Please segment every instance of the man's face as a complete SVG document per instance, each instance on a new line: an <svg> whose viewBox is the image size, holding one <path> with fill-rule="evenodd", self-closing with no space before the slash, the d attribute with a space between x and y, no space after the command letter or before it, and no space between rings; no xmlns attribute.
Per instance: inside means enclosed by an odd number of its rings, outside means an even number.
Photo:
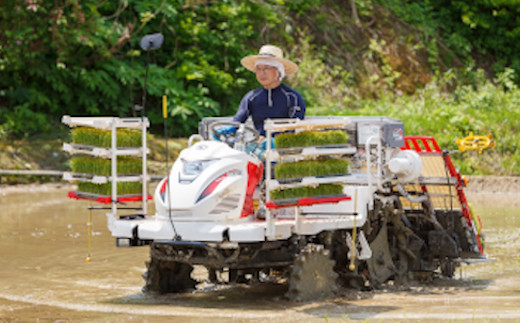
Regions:
<svg viewBox="0 0 520 323"><path fill-rule="evenodd" d="M256 76L257 80L263 87L267 88L271 88L275 87L280 83L277 69L275 67L267 65L262 65L260 64L256 66L255 71Z"/></svg>

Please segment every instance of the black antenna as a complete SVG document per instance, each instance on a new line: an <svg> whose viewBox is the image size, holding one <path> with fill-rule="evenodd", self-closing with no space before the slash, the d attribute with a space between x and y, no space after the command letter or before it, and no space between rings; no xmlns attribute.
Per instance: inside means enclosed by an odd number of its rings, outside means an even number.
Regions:
<svg viewBox="0 0 520 323"><path fill-rule="evenodd" d="M142 106L135 105L134 108L137 111L141 110L141 117L143 120L145 115L145 111L147 88L147 82L149 66L149 54L151 50L159 49L162 45L164 40L164 36L160 33L150 34L146 35L142 38L140 42L140 46L143 50L147 52L146 60L145 75L143 91L142 100Z"/></svg>

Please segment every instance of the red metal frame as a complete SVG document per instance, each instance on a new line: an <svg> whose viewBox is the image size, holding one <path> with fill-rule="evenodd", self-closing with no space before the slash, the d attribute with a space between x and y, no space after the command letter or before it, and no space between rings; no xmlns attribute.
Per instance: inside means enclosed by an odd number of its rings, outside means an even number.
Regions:
<svg viewBox="0 0 520 323"><path fill-rule="evenodd" d="M244 203L241 214L241 217L246 217L254 213L253 202L253 195L256 187L260 181L262 177L263 173L263 164L256 164L249 161L247 166L248 176L248 181L246 193Z"/></svg>
<svg viewBox="0 0 520 323"><path fill-rule="evenodd" d="M458 197L462 207L462 215L465 217L468 224L473 227L473 219L463 188L463 181L460 175L456 169L448 153L443 153L436 141L434 137L426 136L405 136L405 145L400 150L414 150L420 154L437 154L442 155L450 176L455 177L457 181L456 188ZM478 232L475 232L475 234L479 249L481 254L483 254L483 249L480 241ZM426 191L426 187L422 185L423 191Z"/></svg>
<svg viewBox="0 0 520 323"><path fill-rule="evenodd" d="M430 152L438 153L442 153L442 151L438 145L433 137L427 136L405 136L405 146L400 149L403 150L414 150L419 153L432 153ZM421 143L423 147L418 144Z"/></svg>
<svg viewBox="0 0 520 323"><path fill-rule="evenodd" d="M264 205L270 209L274 209L290 207L297 206L307 206L316 204L333 203L337 203L341 201L346 201L351 200L351 196L346 196L325 197L321 198L307 197L298 199L297 202L288 204L278 204L273 201L269 201Z"/></svg>
<svg viewBox="0 0 520 323"><path fill-rule="evenodd" d="M82 196L76 192L72 191L68 192L68 198L81 199L88 200L106 204L112 203L111 196L104 196L102 195L89 197L87 196ZM135 195L137 196L119 197L117 198L117 202L125 203L126 202L137 202L142 201L142 197L140 194L139 196ZM149 195L148 194L147 200L151 200L153 196Z"/></svg>

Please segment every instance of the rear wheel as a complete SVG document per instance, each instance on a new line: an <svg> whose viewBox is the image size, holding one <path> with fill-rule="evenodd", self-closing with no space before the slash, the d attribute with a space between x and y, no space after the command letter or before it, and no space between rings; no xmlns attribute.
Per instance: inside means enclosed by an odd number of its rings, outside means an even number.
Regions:
<svg viewBox="0 0 520 323"><path fill-rule="evenodd" d="M441 274L445 277L449 278L453 278L457 267L458 267L459 264L450 260L451 259L446 259L442 261L440 266L441 272Z"/></svg>

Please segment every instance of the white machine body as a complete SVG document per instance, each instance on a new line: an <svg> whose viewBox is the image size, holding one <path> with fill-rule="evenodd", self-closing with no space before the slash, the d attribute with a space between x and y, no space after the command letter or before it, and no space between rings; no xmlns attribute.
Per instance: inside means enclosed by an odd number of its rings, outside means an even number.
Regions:
<svg viewBox="0 0 520 323"><path fill-rule="evenodd" d="M192 146L182 151L171 170L168 180L164 179L159 183L155 193L155 204L158 220L167 220L171 219L175 221L200 221L221 222L232 221L252 215L252 212L242 213L247 192L247 185L249 180L258 183L262 164L259 160L240 151L235 150L220 142L214 141L199 141Z"/></svg>
<svg viewBox="0 0 520 323"><path fill-rule="evenodd" d="M314 235L327 230L349 229L363 226L372 207L371 196L382 187L371 183L380 183L384 177L393 176L409 177L416 174L415 167L411 174L406 173L410 159L416 168L413 157L397 154L390 166L377 164L377 171L361 167L354 169L347 179L343 178L344 194L351 197L349 201L270 210L267 219L259 219L255 216L253 208L253 194L260 195L258 183L262 180L264 164L255 156L232 148L225 143L213 140L203 140L192 144L190 139L190 146L181 152L171 169L169 176L161 181L155 191L154 198L156 215L139 220L117 219L109 216L109 227L113 235L118 238L118 243L127 239L136 239L144 241L172 240L176 237L186 241L241 243L288 239L292 234L307 235ZM358 159L373 159L382 162L382 156L396 155L397 147L382 147L376 133L370 136L376 139L373 143L372 156L365 157L365 142L357 148L351 147L352 155L359 154ZM311 125L314 121L303 120ZM382 173L386 171L388 176Z"/></svg>

